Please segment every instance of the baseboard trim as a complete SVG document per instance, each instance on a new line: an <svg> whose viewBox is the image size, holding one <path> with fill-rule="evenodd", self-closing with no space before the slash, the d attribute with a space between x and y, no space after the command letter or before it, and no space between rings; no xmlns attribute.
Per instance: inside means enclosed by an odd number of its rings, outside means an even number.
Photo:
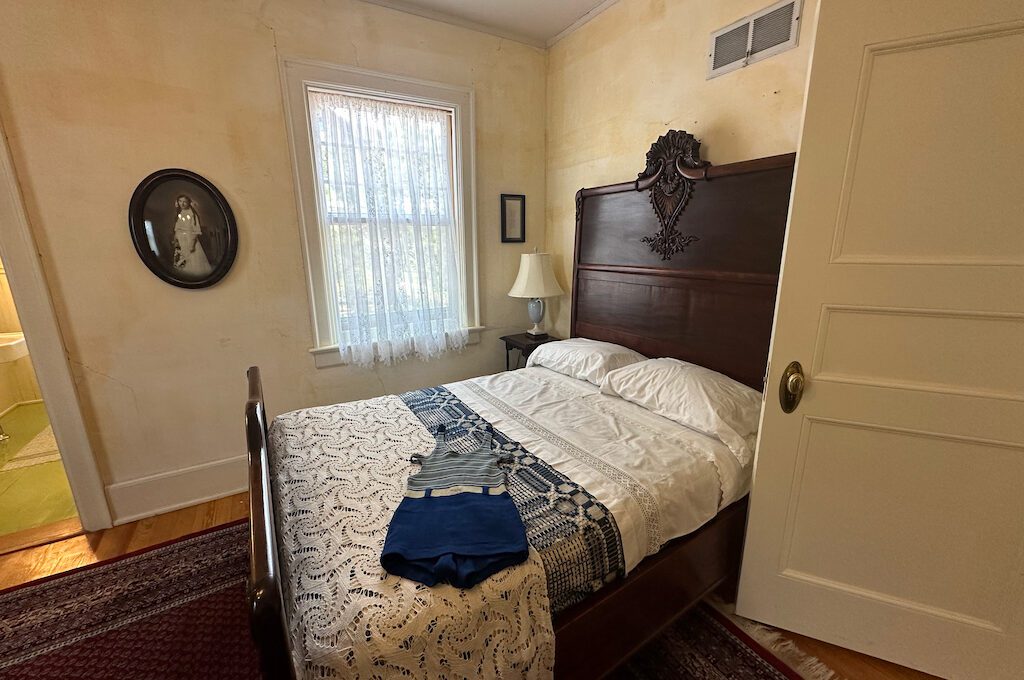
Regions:
<svg viewBox="0 0 1024 680"><path fill-rule="evenodd" d="M2 411L0 411L0 418L4 417L18 407L24 405L29 405L41 403L44 401L41 399L33 399L31 400L21 401L15 402L8 407Z"/></svg>
<svg viewBox="0 0 1024 680"><path fill-rule="evenodd" d="M247 490L247 457L242 455L108 485L106 489L114 525L118 525L228 496Z"/></svg>

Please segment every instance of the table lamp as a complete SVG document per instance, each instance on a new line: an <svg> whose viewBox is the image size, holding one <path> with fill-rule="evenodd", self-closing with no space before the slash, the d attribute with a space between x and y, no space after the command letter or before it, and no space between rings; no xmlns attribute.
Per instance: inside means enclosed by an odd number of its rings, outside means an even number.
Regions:
<svg viewBox="0 0 1024 680"><path fill-rule="evenodd" d="M526 332L537 340L547 338L547 333L538 325L543 321L545 305L543 298L562 295L564 292L555 278L549 253L533 253L531 254L522 254L517 278L508 294L510 297L529 298L528 311L533 327Z"/></svg>

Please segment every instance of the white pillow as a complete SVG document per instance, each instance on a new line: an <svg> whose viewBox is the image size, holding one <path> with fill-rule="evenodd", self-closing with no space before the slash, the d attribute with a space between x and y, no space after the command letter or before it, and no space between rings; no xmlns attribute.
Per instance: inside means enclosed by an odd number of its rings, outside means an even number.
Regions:
<svg viewBox="0 0 1024 680"><path fill-rule="evenodd" d="M658 358L636 363L608 373L601 385L601 393L617 396L720 441L730 448L743 465L753 457L746 440L757 431L762 399L761 393L722 374L694 364L671 358Z"/></svg>
<svg viewBox="0 0 1024 680"><path fill-rule="evenodd" d="M566 375L600 385L605 376L611 371L645 360L645 356L620 345L583 338L573 338L565 340L547 343L534 350L527 360L527 366L542 366Z"/></svg>

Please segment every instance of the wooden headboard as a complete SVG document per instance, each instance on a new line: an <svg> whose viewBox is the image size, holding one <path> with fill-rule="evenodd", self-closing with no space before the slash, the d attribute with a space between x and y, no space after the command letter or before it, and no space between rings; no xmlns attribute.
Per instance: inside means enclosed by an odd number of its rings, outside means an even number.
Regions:
<svg viewBox="0 0 1024 680"><path fill-rule="evenodd" d="M700 143L685 131L670 131L651 146L644 170L635 181L579 190L576 199L576 242L574 260L571 335L623 344L650 357L672 356L716 370L760 390L765 375L795 158L789 154L713 167L699 158Z"/></svg>

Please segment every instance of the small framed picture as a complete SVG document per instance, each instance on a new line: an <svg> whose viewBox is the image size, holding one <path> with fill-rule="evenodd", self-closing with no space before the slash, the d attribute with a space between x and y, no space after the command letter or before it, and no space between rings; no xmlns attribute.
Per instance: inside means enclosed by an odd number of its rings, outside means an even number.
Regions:
<svg viewBox="0 0 1024 680"><path fill-rule="evenodd" d="M525 207L526 199L525 195L501 194L501 242L506 243L525 243Z"/></svg>
<svg viewBox="0 0 1024 680"><path fill-rule="evenodd" d="M235 219L226 199L213 184L198 174L182 169L164 169L149 175L136 188L129 205L129 227L135 248L140 258L152 272L167 283L184 288L202 288L211 286L223 278L231 268L237 251L238 237Z"/></svg>

